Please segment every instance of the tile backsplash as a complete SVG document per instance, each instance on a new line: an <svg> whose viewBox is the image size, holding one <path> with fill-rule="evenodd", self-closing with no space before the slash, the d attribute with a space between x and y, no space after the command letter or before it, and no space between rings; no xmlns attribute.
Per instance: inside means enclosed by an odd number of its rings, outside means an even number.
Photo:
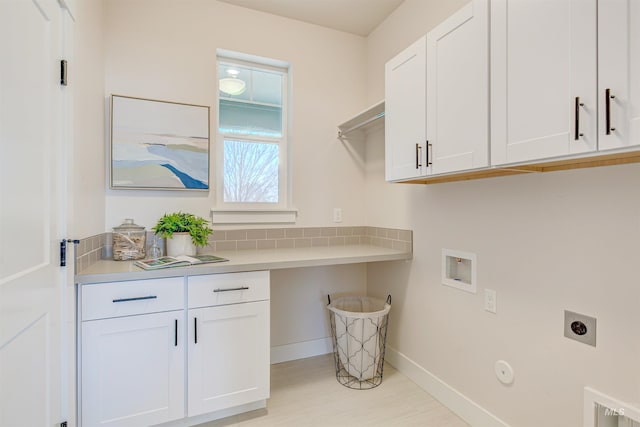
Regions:
<svg viewBox="0 0 640 427"><path fill-rule="evenodd" d="M285 248L294 248L324 246L339 246L369 244L408 252L412 252L412 231L361 226L355 227L328 227L294 228L257 229L216 231L210 236L208 245L198 250L205 253L227 250L266 249Z"/></svg>
<svg viewBox="0 0 640 427"><path fill-rule="evenodd" d="M413 235L411 230L407 230L364 226L352 227L324 227L217 230L209 238L208 245L203 248L198 248L199 253L214 253L218 251L239 250L316 247L325 246L371 245L394 249L406 252L413 252ZM113 246L112 233L107 232L80 240L76 248L76 271L81 271L101 259L111 259ZM153 241L153 232L148 231L146 240L147 252ZM163 254L165 249L162 241Z"/></svg>
<svg viewBox="0 0 640 427"><path fill-rule="evenodd" d="M109 257L106 252L107 247L112 248L112 240L111 233L104 233L81 239L75 247L75 272L81 271L101 259L107 258Z"/></svg>

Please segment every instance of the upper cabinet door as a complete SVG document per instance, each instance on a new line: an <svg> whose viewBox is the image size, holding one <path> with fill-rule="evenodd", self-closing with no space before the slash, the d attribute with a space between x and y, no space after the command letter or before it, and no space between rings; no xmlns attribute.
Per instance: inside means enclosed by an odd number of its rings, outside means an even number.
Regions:
<svg viewBox="0 0 640 427"><path fill-rule="evenodd" d="M598 0L598 38L599 84L598 99L600 110L599 149L602 150L640 145L640 0Z"/></svg>
<svg viewBox="0 0 640 427"><path fill-rule="evenodd" d="M488 111L489 106L488 89L489 82L488 63L488 0L474 0L427 34L427 131L429 147L427 161L431 166L431 174L445 173L484 167L489 165L488 122L489 118Z"/></svg>
<svg viewBox="0 0 640 427"><path fill-rule="evenodd" d="M596 0L493 0L491 10L491 155L493 165L540 159L592 151L597 149L597 111Z"/></svg>
<svg viewBox="0 0 640 427"><path fill-rule="evenodd" d="M426 36L417 41L388 62L385 69L385 172L387 181L392 181L415 178L426 175L427 169L424 161L426 148Z"/></svg>

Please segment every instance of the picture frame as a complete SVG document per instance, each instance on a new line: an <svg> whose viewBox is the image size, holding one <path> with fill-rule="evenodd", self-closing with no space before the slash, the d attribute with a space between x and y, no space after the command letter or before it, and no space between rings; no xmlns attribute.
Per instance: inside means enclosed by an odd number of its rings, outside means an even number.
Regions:
<svg viewBox="0 0 640 427"><path fill-rule="evenodd" d="M177 190L208 191L210 179L210 106L205 106L111 94L110 103L110 188L117 190Z"/></svg>

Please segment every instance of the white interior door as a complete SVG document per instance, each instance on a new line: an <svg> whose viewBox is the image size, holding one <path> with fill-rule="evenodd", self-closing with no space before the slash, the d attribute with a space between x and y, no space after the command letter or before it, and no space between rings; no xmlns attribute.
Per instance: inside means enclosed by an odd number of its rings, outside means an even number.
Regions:
<svg viewBox="0 0 640 427"><path fill-rule="evenodd" d="M58 246L63 234L64 193L61 162L60 111L61 94L59 70L62 10L56 0L0 0L0 124L0 425L16 427L27 426L52 426L61 421L61 309L63 290L63 274L58 266Z"/></svg>
<svg viewBox="0 0 640 427"><path fill-rule="evenodd" d="M597 145L596 64L596 0L494 0L491 4L491 145L492 165L541 159L596 150ZM580 122L576 128L576 116Z"/></svg>

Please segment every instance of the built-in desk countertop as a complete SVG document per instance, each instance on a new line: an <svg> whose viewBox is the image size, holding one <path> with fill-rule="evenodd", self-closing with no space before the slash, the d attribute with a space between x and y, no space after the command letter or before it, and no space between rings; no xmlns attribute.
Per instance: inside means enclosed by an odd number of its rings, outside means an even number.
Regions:
<svg viewBox="0 0 640 427"><path fill-rule="evenodd" d="M191 266L168 268L156 270L144 270L134 265L134 261L121 261L101 260L76 274L76 283L83 284L134 280L237 272L334 265L412 259L412 253L373 245L360 244L358 245L309 247L303 248L269 249L225 251L216 251L215 256L229 259L229 261Z"/></svg>

